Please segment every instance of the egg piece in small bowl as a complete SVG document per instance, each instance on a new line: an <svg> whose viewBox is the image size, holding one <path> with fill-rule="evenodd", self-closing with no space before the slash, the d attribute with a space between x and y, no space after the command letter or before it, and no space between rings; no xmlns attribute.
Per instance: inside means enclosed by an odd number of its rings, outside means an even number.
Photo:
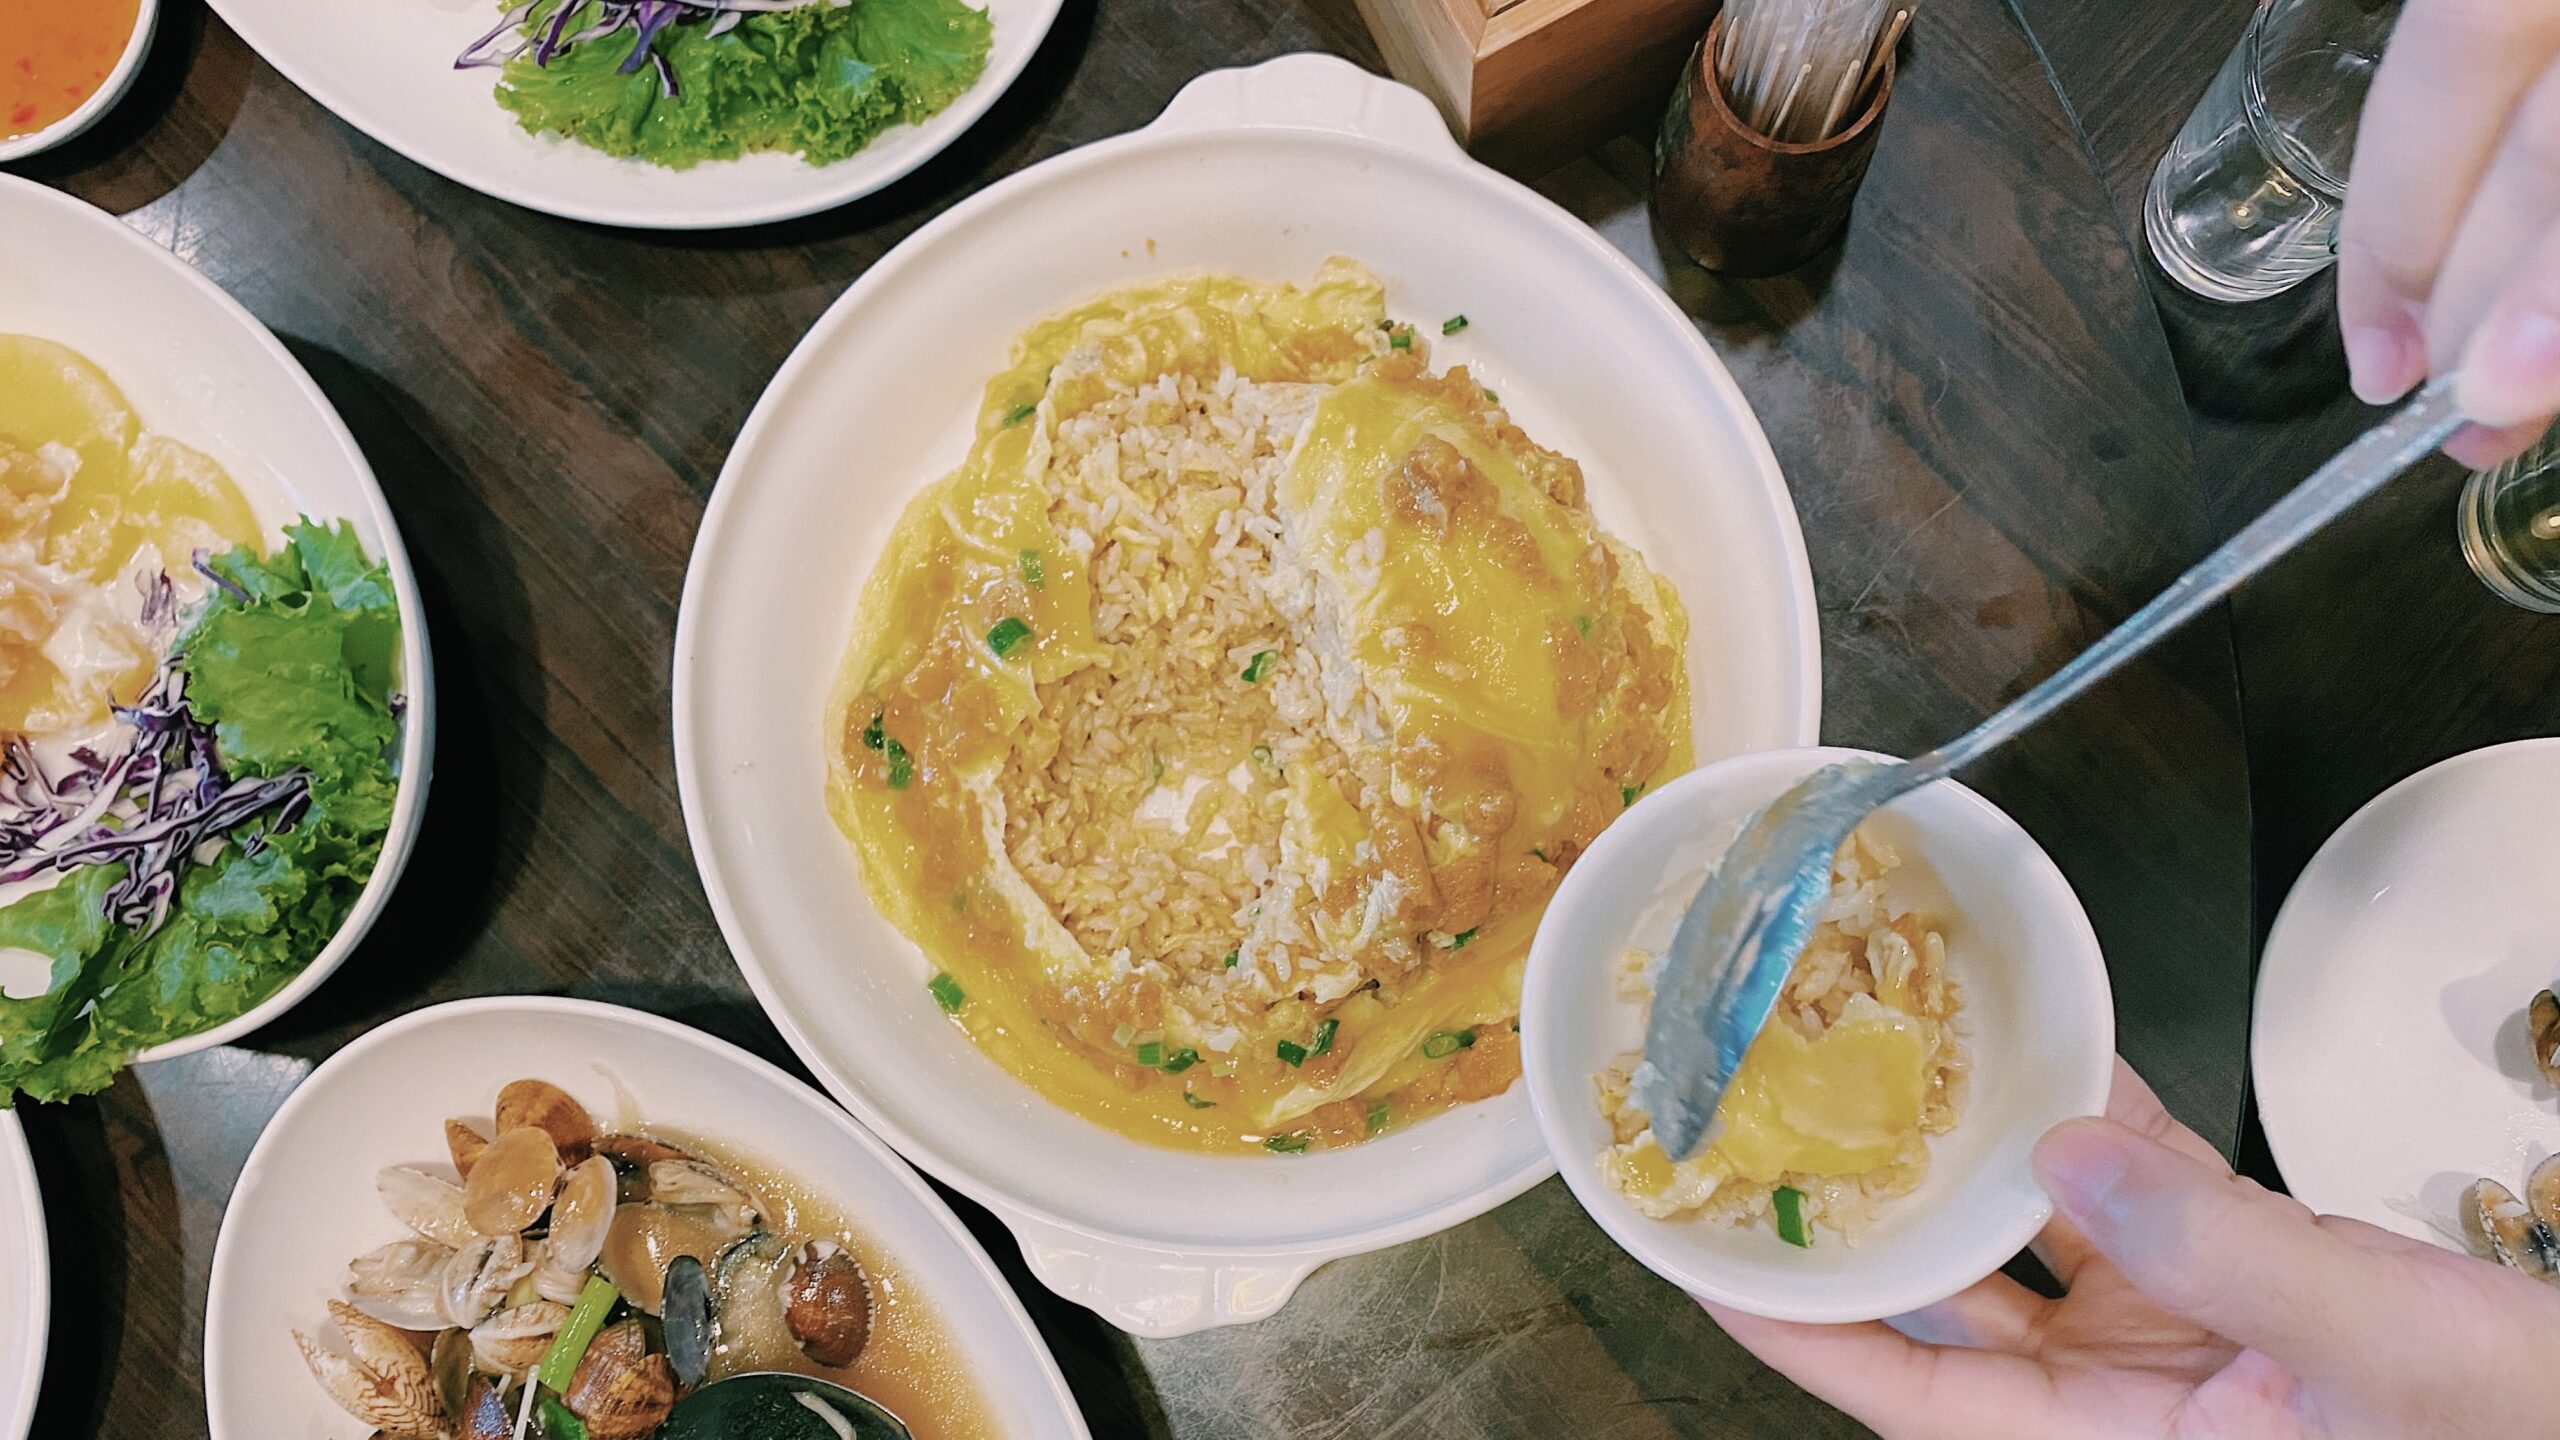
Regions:
<svg viewBox="0 0 2560 1440"><path fill-rule="evenodd" d="M1521 1033L1527 1088L1545 1139L1576 1198L1617 1243L1653 1271L1699 1297L1756 1315L1804 1323L1853 1323L1904 1314L1950 1296L1994 1272L2037 1235L2052 1211L2029 1166L2037 1138L2062 1119L2102 1113L2112 1072L2114 1021L2103 957L2087 917L2060 871L2023 828L1977 794L1950 780L1922 789L1869 818L1834 860L1833 891L1807 951L1719 1109L1717 1133L1677 1164L1661 1151L1625 1083L1643 1049L1652 975L1685 905L1747 820L1798 780L1827 763L1888 757L1828 748L1762 752L1711 765L1661 787L1606 830L1556 891L1533 945L1524 981Z"/></svg>

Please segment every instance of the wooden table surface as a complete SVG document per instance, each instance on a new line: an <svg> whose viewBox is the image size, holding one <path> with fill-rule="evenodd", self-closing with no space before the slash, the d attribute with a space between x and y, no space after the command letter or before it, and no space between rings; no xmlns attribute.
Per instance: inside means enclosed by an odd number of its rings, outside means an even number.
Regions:
<svg viewBox="0 0 2560 1440"><path fill-rule="evenodd" d="M1310 47L1376 60L1345 6L1315 0L1075 0L1021 84L949 152L882 194L809 222L726 236L657 236L585 228L507 207L428 174L320 111L189 0L173 0L144 82L99 133L19 169L111 210L207 272L280 334L342 411L380 474L419 570L438 662L440 755L422 844L385 920L337 978L251 1043L134 1071L96 1101L23 1110L53 1222L55 1329L37 1435L201 1436L201 1315L215 1232L236 1171L273 1109L320 1058L390 1015L469 994L545 991L643 1005L798 1067L737 976L708 913L682 837L666 718L671 629L692 534L728 443L789 346L857 274L926 218L1003 173L1146 121L1197 72ZM2255 418L2192 412L2182 395L2179 307L2156 299L2125 228L2126 198L2239 27L2240 0L2097 7L2066 0L1934 0L1924 9L1876 167L1845 248L1792 278L1734 285L1661 260L1642 202L1645 152L1626 140L1534 181L1658 277L1726 358L1768 427L1804 518L1823 618L1827 740L1909 752L1963 729L2125 615L2310 463L2352 415L2305 319L2244 339ZM2560 629L2506 615L2431 549L2451 548L2445 477L2391 499L2222 617L2201 624L1970 778L2035 832L2080 889L2112 957L2123 1048L2185 1119L2226 1147L2240 1139L2253 919L2325 827L2414 763L2503 732L2553 728ZM1741 1355L1682 1297L1620 1255L1554 1182L1443 1236L1328 1267L1273 1321L1178 1341L1136 1342L1038 1291L991 1220L958 1206L1026 1296L1101 1437L1837 1436L1864 1433ZM2442 654L2442 614L2478 652Z"/></svg>

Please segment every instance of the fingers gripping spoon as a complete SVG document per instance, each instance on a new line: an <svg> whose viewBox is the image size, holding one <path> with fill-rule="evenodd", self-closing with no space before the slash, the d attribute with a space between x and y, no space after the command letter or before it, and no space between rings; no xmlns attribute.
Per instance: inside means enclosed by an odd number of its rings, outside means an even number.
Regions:
<svg viewBox="0 0 2560 1440"><path fill-rule="evenodd" d="M1831 859L1856 825L1874 810L1983 758L2175 630L2451 438L2463 425L2450 375L2432 383L2407 406L2348 447L2218 550L2074 660L1954 742L1905 764L1858 762L1828 767L1801 781L1751 820L1684 911L1656 984L1642 1063L1632 1078L1632 1098L1649 1118L1663 1152L1683 1160L1708 1136L1720 1099L1774 1007L1792 966L1809 940L1829 891Z"/></svg>

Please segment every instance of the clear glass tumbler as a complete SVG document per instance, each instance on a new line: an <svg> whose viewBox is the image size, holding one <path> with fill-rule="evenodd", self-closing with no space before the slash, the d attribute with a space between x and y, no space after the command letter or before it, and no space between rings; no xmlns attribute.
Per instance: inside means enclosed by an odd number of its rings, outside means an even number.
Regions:
<svg viewBox="0 0 2560 1440"><path fill-rule="evenodd" d="M2163 271L2185 288L2211 299L2239 303L2280 294L2332 264L2355 132L2375 69L2400 11L2400 0L2262 0L2241 42L2160 162L2146 196L2144 228Z"/></svg>
<svg viewBox="0 0 2560 1440"><path fill-rule="evenodd" d="M2534 448L2512 463L2472 476L2458 510L2461 546L2476 575L2497 595L2522 608L2560 615L2560 428L2556 428Z"/></svg>

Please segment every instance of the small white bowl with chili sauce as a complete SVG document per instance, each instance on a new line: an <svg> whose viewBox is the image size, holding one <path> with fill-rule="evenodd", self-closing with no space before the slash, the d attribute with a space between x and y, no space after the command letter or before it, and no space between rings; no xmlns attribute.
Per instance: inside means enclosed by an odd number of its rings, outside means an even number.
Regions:
<svg viewBox="0 0 2560 1440"><path fill-rule="evenodd" d="M0 11L0 164L48 151L84 133L128 92L156 33L160 0L10 0ZM79 97L65 111L57 102L74 94Z"/></svg>

